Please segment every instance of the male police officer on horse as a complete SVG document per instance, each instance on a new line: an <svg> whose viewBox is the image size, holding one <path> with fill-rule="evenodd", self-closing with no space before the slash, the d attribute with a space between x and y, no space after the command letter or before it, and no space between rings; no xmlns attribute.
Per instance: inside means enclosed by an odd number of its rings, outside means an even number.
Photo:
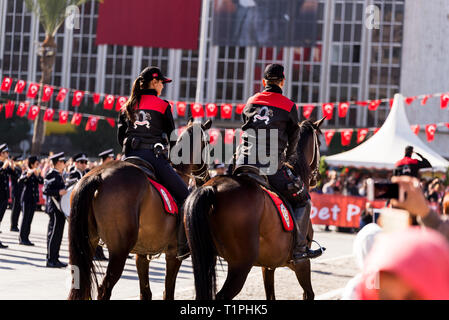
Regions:
<svg viewBox="0 0 449 320"><path fill-rule="evenodd" d="M249 165L259 168L260 172L266 174L271 185L286 198L291 198L288 190L284 188L285 182L278 179L286 179L283 174L279 174L282 163L295 155L299 136L299 119L295 103L282 95L282 89L285 83L284 69L282 65L276 64L270 64L265 68L263 83L265 90L255 95L249 99L242 113L244 123L242 127L243 133L243 143L238 147L236 162L236 168ZM294 208L293 213L296 229L296 243L293 249L293 261L298 262L303 259L316 258L322 254L322 250L309 250L305 234L301 231L298 221L304 207L298 208L291 203ZM272 151L272 144L278 143L275 151L277 155L277 165L274 169L262 163L258 157L268 150ZM277 130L277 141L270 141L271 135L266 134L266 140L261 138L260 131L269 131L273 129ZM255 163L251 162L255 159Z"/></svg>

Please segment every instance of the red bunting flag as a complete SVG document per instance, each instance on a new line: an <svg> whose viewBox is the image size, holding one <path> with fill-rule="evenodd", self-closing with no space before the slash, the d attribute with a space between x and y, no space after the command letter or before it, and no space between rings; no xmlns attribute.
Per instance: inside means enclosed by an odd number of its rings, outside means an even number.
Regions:
<svg viewBox="0 0 449 320"><path fill-rule="evenodd" d="M94 93L93 96L93 102L95 105L99 104L101 97L101 95L97 93Z"/></svg>
<svg viewBox="0 0 449 320"><path fill-rule="evenodd" d="M304 105L303 108L303 114L304 118L309 119L315 107L315 105L311 104L307 104L309 105Z"/></svg>
<svg viewBox="0 0 449 320"><path fill-rule="evenodd" d="M40 86L39 84L33 83L31 84L30 85L28 89L27 96L27 97L33 99L35 98L39 90Z"/></svg>
<svg viewBox="0 0 449 320"><path fill-rule="evenodd" d="M185 115L187 106L185 102L177 102L176 107L177 115L180 117L184 117Z"/></svg>
<svg viewBox="0 0 449 320"><path fill-rule="evenodd" d="M331 120L333 116L333 114L334 104L332 103L324 103L326 104L322 104L323 117L324 115L326 118L326 120Z"/></svg>
<svg viewBox="0 0 449 320"><path fill-rule="evenodd" d="M363 141L364 141L369 131L367 128L362 128L364 129L358 129L357 136L357 143L359 144Z"/></svg>
<svg viewBox="0 0 449 320"><path fill-rule="evenodd" d="M85 131L95 131L97 130L98 118L99 117L94 116L90 116L86 124Z"/></svg>
<svg viewBox="0 0 449 320"><path fill-rule="evenodd" d="M225 129L225 133L224 142L226 144L232 144L235 136L235 129Z"/></svg>
<svg viewBox="0 0 449 320"><path fill-rule="evenodd" d="M380 129L381 128L376 128L373 133L374 136Z"/></svg>
<svg viewBox="0 0 449 320"><path fill-rule="evenodd" d="M5 106L5 118L7 119L12 117L13 115L15 104L15 102L10 100Z"/></svg>
<svg viewBox="0 0 449 320"><path fill-rule="evenodd" d="M23 80L19 80L16 85L15 88L15 93L21 94L25 88L26 86L26 82Z"/></svg>
<svg viewBox="0 0 449 320"><path fill-rule="evenodd" d="M232 118L232 114L233 106L230 104L222 104L221 107L221 118L224 119L230 119Z"/></svg>
<svg viewBox="0 0 449 320"><path fill-rule="evenodd" d="M334 136L336 131L334 130L328 130L324 132L325 140L327 146L329 146L333 137Z"/></svg>
<svg viewBox="0 0 449 320"><path fill-rule="evenodd" d="M114 128L115 126L115 122L114 118L106 118L106 120L111 127Z"/></svg>
<svg viewBox="0 0 449 320"><path fill-rule="evenodd" d="M236 114L240 114L238 115L242 114L244 107L245 109L246 104L237 104L236 107Z"/></svg>
<svg viewBox="0 0 449 320"><path fill-rule="evenodd" d="M56 98L56 102L57 101L61 103L64 101L66 96L68 92L68 89L62 88L61 88Z"/></svg>
<svg viewBox="0 0 449 320"><path fill-rule="evenodd" d="M54 110L50 108L45 111L43 120L49 122L53 120L54 112Z"/></svg>
<svg viewBox="0 0 449 320"><path fill-rule="evenodd" d="M191 109L192 117L195 118L200 118L204 117L204 110L201 104L197 103L193 103L195 104L191 104Z"/></svg>
<svg viewBox="0 0 449 320"><path fill-rule="evenodd" d="M6 76L3 80L1 87L1 91L5 92L9 92L10 89L12 85L12 78L7 77Z"/></svg>
<svg viewBox="0 0 449 320"><path fill-rule="evenodd" d="M42 97L42 101L45 102L51 101L50 100L53 93L54 89L53 87L48 85L44 85L43 93Z"/></svg>
<svg viewBox="0 0 449 320"><path fill-rule="evenodd" d="M3 104L0 104L0 114L3 108Z"/></svg>
<svg viewBox="0 0 449 320"><path fill-rule="evenodd" d="M68 111L62 110L60 111L59 112L59 123L61 124L65 124L67 123L69 114Z"/></svg>
<svg viewBox="0 0 449 320"><path fill-rule="evenodd" d="M40 110L39 106L37 106L35 105L31 107L28 114L28 119L34 121L36 118Z"/></svg>
<svg viewBox="0 0 449 320"><path fill-rule="evenodd" d="M448 105L449 101L449 93L445 93L440 96L441 108L441 109L445 109Z"/></svg>
<svg viewBox="0 0 449 320"><path fill-rule="evenodd" d="M368 108L370 111L374 111L377 110L378 106L381 104L381 100L374 100L370 101L370 102L368 106Z"/></svg>
<svg viewBox="0 0 449 320"><path fill-rule="evenodd" d="M409 105L417 98L417 96L413 96L411 97L406 97L405 100L406 104Z"/></svg>
<svg viewBox="0 0 449 320"><path fill-rule="evenodd" d="M430 125L426 125L425 129L426 131L427 139L430 143L431 142L435 139L434 138L437 126L435 125L437 124L428 124Z"/></svg>
<svg viewBox="0 0 449 320"><path fill-rule="evenodd" d="M82 118L82 114L78 113L74 113L72 117L71 124L78 126L80 125Z"/></svg>
<svg viewBox="0 0 449 320"><path fill-rule="evenodd" d="M79 107L81 103L84 96L84 92L79 90L75 91L72 102L72 106L75 107Z"/></svg>
<svg viewBox="0 0 449 320"><path fill-rule="evenodd" d="M209 129L208 132L210 139L210 145L216 145L219 139L220 134L220 130L218 129Z"/></svg>
<svg viewBox="0 0 449 320"><path fill-rule="evenodd" d="M342 146L348 146L350 144L353 132L353 129L343 129L341 132L341 142Z"/></svg>
<svg viewBox="0 0 449 320"><path fill-rule="evenodd" d="M338 109L339 117L341 118L346 117L346 115L350 105L348 102L341 102L343 103L339 103Z"/></svg>
<svg viewBox="0 0 449 320"><path fill-rule="evenodd" d="M427 102L428 99L432 97L432 95L425 95L423 99L421 101L421 105L422 105L424 106Z"/></svg>
<svg viewBox="0 0 449 320"><path fill-rule="evenodd" d="M411 128L415 135L418 135L420 128L420 126L418 125L412 125Z"/></svg>
<svg viewBox="0 0 449 320"><path fill-rule="evenodd" d="M218 113L218 109L217 105L212 103L208 103L206 106L206 116L209 117L216 117Z"/></svg>
<svg viewBox="0 0 449 320"><path fill-rule="evenodd" d="M120 96L117 100L116 107L116 111L120 111L121 109L125 104L128 100L128 97Z"/></svg>
<svg viewBox="0 0 449 320"><path fill-rule="evenodd" d="M16 111L17 116L21 117L25 116L26 112L28 111L28 107L29 103L20 102L18 107L17 112Z"/></svg>
<svg viewBox="0 0 449 320"><path fill-rule="evenodd" d="M357 105L364 106L368 105L369 102L367 101L356 101L356 103Z"/></svg>
<svg viewBox="0 0 449 320"><path fill-rule="evenodd" d="M449 123L447 123L445 124L448 129L449 129ZM0 109L1 111L1 107Z"/></svg>
<svg viewBox="0 0 449 320"><path fill-rule="evenodd" d="M106 95L103 103L104 109L108 110L112 110L114 105L115 97L114 95Z"/></svg>

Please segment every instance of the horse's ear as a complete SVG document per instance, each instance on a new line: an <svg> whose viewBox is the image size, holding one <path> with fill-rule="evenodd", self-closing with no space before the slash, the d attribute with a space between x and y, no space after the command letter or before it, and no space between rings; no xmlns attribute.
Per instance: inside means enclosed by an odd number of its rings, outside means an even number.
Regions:
<svg viewBox="0 0 449 320"><path fill-rule="evenodd" d="M326 118L326 116L323 117L323 118L319 120L314 123L319 129L320 127Z"/></svg>
<svg viewBox="0 0 449 320"><path fill-rule="evenodd" d="M202 126L203 130L207 130L211 128L212 124L212 120L210 119L208 119Z"/></svg>

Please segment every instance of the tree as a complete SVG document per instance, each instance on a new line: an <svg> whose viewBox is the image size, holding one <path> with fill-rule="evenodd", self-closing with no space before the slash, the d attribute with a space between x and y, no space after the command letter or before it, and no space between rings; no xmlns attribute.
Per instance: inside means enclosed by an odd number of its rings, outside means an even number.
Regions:
<svg viewBox="0 0 449 320"><path fill-rule="evenodd" d="M55 36L58 30L68 17L72 14L71 7L75 6L79 6L91 0L24 0L27 6L39 20L45 32L45 38L43 42L39 44L38 54L40 57L40 64L42 72L42 76L40 82L40 90L38 98L38 105L42 105L41 98L44 84L50 84L53 70L55 62L57 46L55 40ZM34 121L34 127L31 152L38 155L44 139L45 129L45 124L43 120L44 112L42 109ZM102 1L100 0L92 0L95 1Z"/></svg>

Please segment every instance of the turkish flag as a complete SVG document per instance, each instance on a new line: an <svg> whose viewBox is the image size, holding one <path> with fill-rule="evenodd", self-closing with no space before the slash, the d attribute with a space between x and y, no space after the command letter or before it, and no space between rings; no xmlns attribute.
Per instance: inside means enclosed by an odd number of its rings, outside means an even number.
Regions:
<svg viewBox="0 0 449 320"><path fill-rule="evenodd" d="M343 129L341 132L341 142L342 146L348 146L350 144L353 132L353 129Z"/></svg>
<svg viewBox="0 0 449 320"><path fill-rule="evenodd" d="M307 104L309 105L304 105L303 108L303 114L304 118L309 119L315 107L315 105L311 104Z"/></svg>
<svg viewBox="0 0 449 320"><path fill-rule="evenodd" d="M27 96L27 97L33 99L35 98L39 90L40 86L39 84L33 83L31 84L30 85L28 89Z"/></svg>
<svg viewBox="0 0 449 320"><path fill-rule="evenodd" d="M412 97L406 97L405 100L406 104L409 105L418 97L414 96Z"/></svg>
<svg viewBox="0 0 449 320"><path fill-rule="evenodd" d="M325 141L327 146L329 146L333 137L335 134L335 130L326 130L328 131L324 131Z"/></svg>
<svg viewBox="0 0 449 320"><path fill-rule="evenodd" d="M367 128L362 128L364 129L358 129L357 136L357 142L358 144L362 142L366 137L369 131Z"/></svg>
<svg viewBox="0 0 449 320"><path fill-rule="evenodd" d="M61 103L64 101L66 96L68 92L68 90L64 88L61 88L56 98L56 102L57 101Z"/></svg>
<svg viewBox="0 0 449 320"><path fill-rule="evenodd" d="M101 97L101 95L97 93L94 93L93 96L93 101L95 105L99 104Z"/></svg>
<svg viewBox="0 0 449 320"><path fill-rule="evenodd" d="M390 98L392 99L389 99L389 104L391 110L392 107L394 102L394 98Z"/></svg>
<svg viewBox="0 0 449 320"><path fill-rule="evenodd" d="M232 114L233 106L230 104L222 104L221 107L221 118L224 119L230 119L232 118Z"/></svg>
<svg viewBox="0 0 449 320"><path fill-rule="evenodd" d="M364 106L368 105L369 102L367 101L356 101L356 103L357 105Z"/></svg>
<svg viewBox="0 0 449 320"><path fill-rule="evenodd" d="M54 110L50 108L48 109L46 109L44 116L44 121L52 121L53 119L54 114Z"/></svg>
<svg viewBox="0 0 449 320"><path fill-rule="evenodd" d="M235 129L225 129L225 133L224 142L226 144L232 144L235 136Z"/></svg>
<svg viewBox="0 0 449 320"><path fill-rule="evenodd" d="M346 117L346 115L350 105L348 102L341 102L343 103L339 103L338 109L339 117L341 118Z"/></svg>
<svg viewBox="0 0 449 320"><path fill-rule="evenodd" d="M218 108L216 104L210 103L206 105L206 113L207 117L216 117L218 112Z"/></svg>
<svg viewBox="0 0 449 320"><path fill-rule="evenodd" d="M54 89L53 87L48 85L44 85L43 93L42 97L42 101L45 102L51 101L50 100L53 93Z"/></svg>
<svg viewBox="0 0 449 320"><path fill-rule="evenodd" d="M441 108L441 109L445 109L447 106L449 102L449 93L445 93L440 96L441 106L440 104Z"/></svg>
<svg viewBox="0 0 449 320"><path fill-rule="evenodd" d="M5 106L5 118L7 119L12 117L13 115L15 104L15 102L10 100Z"/></svg>
<svg viewBox="0 0 449 320"><path fill-rule="evenodd" d="M444 124L446 125L449 130L449 123ZM1 107L0 109L1 111Z"/></svg>
<svg viewBox="0 0 449 320"><path fill-rule="evenodd" d="M122 96L120 96L117 100L116 107L116 111L119 111L128 100L128 97Z"/></svg>
<svg viewBox="0 0 449 320"><path fill-rule="evenodd" d="M430 125L426 125L425 129L426 131L427 139L430 143L431 142L435 139L434 138L437 126L435 125L437 124L428 124Z"/></svg>
<svg viewBox="0 0 449 320"><path fill-rule="evenodd" d="M68 120L68 111L61 110L60 112L59 110L59 123L62 124L66 124Z"/></svg>
<svg viewBox="0 0 449 320"><path fill-rule="evenodd" d="M3 104L0 104L0 114L3 108Z"/></svg>
<svg viewBox="0 0 449 320"><path fill-rule="evenodd" d="M17 116L21 117L25 116L26 112L27 112L29 103L20 102L18 107L17 112L16 111Z"/></svg>
<svg viewBox="0 0 449 320"><path fill-rule="evenodd" d="M418 135L420 128L420 126L418 125L412 125L411 128L415 135Z"/></svg>
<svg viewBox="0 0 449 320"><path fill-rule="evenodd" d="M108 110L112 110L114 105L115 97L114 95L107 95L104 100L104 109Z"/></svg>
<svg viewBox="0 0 449 320"><path fill-rule="evenodd" d="M246 104L237 104L236 107L236 113L238 114L242 114L244 107L245 109Z"/></svg>
<svg viewBox="0 0 449 320"><path fill-rule="evenodd" d="M84 92L82 91L79 90L75 91L72 101L72 106L75 107L79 107L81 103L84 96Z"/></svg>
<svg viewBox="0 0 449 320"><path fill-rule="evenodd" d="M34 106L31 107L28 114L28 118L29 120L33 120L33 122L36 118L40 110L39 106L34 105Z"/></svg>
<svg viewBox="0 0 449 320"><path fill-rule="evenodd" d="M322 104L323 117L324 115L326 118L326 120L331 120L333 116L333 114L334 104L332 103L324 103L326 104Z"/></svg>
<svg viewBox="0 0 449 320"><path fill-rule="evenodd" d="M15 88L15 92L19 94L21 94L25 88L26 86L26 81L22 80L19 80L16 85Z"/></svg>
<svg viewBox="0 0 449 320"><path fill-rule="evenodd" d="M106 120L111 127L114 128L115 126L115 120L112 118L106 118Z"/></svg>
<svg viewBox="0 0 449 320"><path fill-rule="evenodd" d="M94 116L90 116L86 124L85 131L95 131L97 130L98 118L99 117Z"/></svg>
<svg viewBox="0 0 449 320"><path fill-rule="evenodd" d="M184 117L185 115L186 110L187 106L185 102L177 102L176 106L177 114L180 117Z"/></svg>
<svg viewBox="0 0 449 320"><path fill-rule="evenodd" d="M12 85L12 78L7 77L6 76L3 80L1 87L1 91L5 92L9 92L10 89Z"/></svg>
<svg viewBox="0 0 449 320"><path fill-rule="evenodd" d="M374 100L370 101L370 102L368 106L368 108L370 111L374 111L377 110L378 106L381 104L381 100Z"/></svg>
<svg viewBox="0 0 449 320"><path fill-rule="evenodd" d="M374 136L380 129L381 128L376 128L373 133Z"/></svg>
<svg viewBox="0 0 449 320"><path fill-rule="evenodd" d="M425 105L426 104L428 99L432 97L432 95L428 95L424 96L424 97L421 101L421 105Z"/></svg>
<svg viewBox="0 0 449 320"><path fill-rule="evenodd" d="M78 113L74 113L72 117L71 124L78 126L80 125L82 118L82 114Z"/></svg>
<svg viewBox="0 0 449 320"><path fill-rule="evenodd" d="M210 145L216 145L218 141L220 134L220 130L218 129L209 129L208 132L210 139Z"/></svg>
<svg viewBox="0 0 449 320"><path fill-rule="evenodd" d="M202 105L198 103L193 103L195 104L191 104L191 109L192 117L195 118L199 118L204 117L204 111Z"/></svg>

